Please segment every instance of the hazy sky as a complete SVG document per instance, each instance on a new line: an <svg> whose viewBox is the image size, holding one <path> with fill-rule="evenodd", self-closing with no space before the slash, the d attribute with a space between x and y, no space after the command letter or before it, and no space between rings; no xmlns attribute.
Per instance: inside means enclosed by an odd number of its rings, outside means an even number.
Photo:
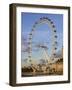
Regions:
<svg viewBox="0 0 72 90"><path fill-rule="evenodd" d="M57 51L58 50L61 48L62 48L63 44L62 45L63 41L63 15L61 14L45 14L41 13L43 14L37 13L28 13L22 12L21 15L21 34L22 40L21 41L22 43L21 44L22 48L21 57L23 61L27 56L27 52L23 52L23 50L27 48L28 44L27 45L28 39L29 33L30 33L35 22L37 21L42 17L47 17L51 19L54 23L56 27L58 39L57 37L58 45L57 49L58 47ZM36 44L41 43L45 43L48 48L48 52L50 52L51 48L51 41L52 43L51 38L51 30L47 24L40 24L42 25L38 25L35 31L35 35L34 33L32 41L36 43ZM41 57L40 54L43 55L43 50L38 49L40 51L36 51L34 50L32 54L33 56L33 58L37 58L40 59L37 57ZM33 43L33 48L36 49L37 49L35 46Z"/></svg>

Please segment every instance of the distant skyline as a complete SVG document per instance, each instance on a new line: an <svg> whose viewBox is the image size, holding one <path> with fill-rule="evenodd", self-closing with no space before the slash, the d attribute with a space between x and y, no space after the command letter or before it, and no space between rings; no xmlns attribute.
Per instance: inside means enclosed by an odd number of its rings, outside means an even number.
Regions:
<svg viewBox="0 0 72 90"><path fill-rule="evenodd" d="M63 15L61 14L45 14L41 13L43 14L39 13L28 13L22 12L21 15L21 51L22 49L21 56L22 63L24 59L27 58L28 55L27 52L23 52L25 48L26 49L28 47L28 43L27 45L28 39L29 33L30 33L35 22L37 21L42 17L47 17L51 19L54 23L56 27L57 33L58 39L57 37L58 47L57 47L59 51L62 47L63 45ZM47 46L49 49L48 48L49 52L51 48L50 48L51 42L50 43L51 39L51 35L50 37L51 33L51 31L48 25L46 24L42 24L38 26L37 27L35 31L35 33L33 37L32 41L38 43L44 42L48 42L49 44ZM38 51L40 52L37 52L33 51L32 55L34 56L32 57L38 59L38 56L40 59L40 54L43 52Z"/></svg>

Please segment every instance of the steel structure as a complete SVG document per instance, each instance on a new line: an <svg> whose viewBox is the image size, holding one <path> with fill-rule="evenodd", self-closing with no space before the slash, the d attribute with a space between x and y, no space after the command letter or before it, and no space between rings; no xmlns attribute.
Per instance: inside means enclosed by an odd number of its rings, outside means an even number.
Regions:
<svg viewBox="0 0 72 90"><path fill-rule="evenodd" d="M33 34L35 34L36 27L39 26L40 24L47 24L50 27L51 33L53 34L51 35L51 44L52 44L52 47L51 47L51 57L49 57L49 55L47 54L47 51L46 48L44 46L39 46L44 49L44 51L46 55L46 57L49 63L50 60L53 61L53 58L55 57L56 54L56 50L57 50L57 31L56 28L52 20L47 17L43 17L38 20L37 22L34 23L33 27L32 27L32 29L29 35L29 38L28 39L29 39L29 42L28 42L28 49L29 49L29 52L28 52L28 60L31 63L32 62L32 39L33 39ZM52 57L52 58L51 58Z"/></svg>

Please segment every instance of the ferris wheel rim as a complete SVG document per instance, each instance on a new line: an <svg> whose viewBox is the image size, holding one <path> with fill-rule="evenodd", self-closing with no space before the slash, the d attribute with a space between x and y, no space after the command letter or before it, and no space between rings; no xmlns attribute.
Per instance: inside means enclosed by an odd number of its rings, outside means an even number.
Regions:
<svg viewBox="0 0 72 90"><path fill-rule="evenodd" d="M31 31L29 35L29 45L30 49L29 56L28 57L30 61L32 57L31 55L32 51L31 52L32 48L31 45L32 47L32 42L33 34L36 29L35 28L37 27L35 26L39 24L40 21L40 25L42 21L42 23L45 23L47 20L47 24L49 24L53 33L51 34L55 34L55 40L54 41L57 45L56 37L57 39L57 34L56 36L57 31L53 21L47 17L42 17L44 18L40 18L39 21L36 22L35 23L33 26ZM54 50L52 48L53 51L51 51L51 54ZM44 21L45 22L43 22L43 21Z"/></svg>

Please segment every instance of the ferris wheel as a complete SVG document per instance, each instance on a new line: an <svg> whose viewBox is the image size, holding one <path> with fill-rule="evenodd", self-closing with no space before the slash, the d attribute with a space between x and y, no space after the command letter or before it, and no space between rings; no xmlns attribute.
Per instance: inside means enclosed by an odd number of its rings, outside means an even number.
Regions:
<svg viewBox="0 0 72 90"><path fill-rule="evenodd" d="M45 57L48 62L50 61L54 61L54 57L56 56L57 46L57 42L58 44L57 39L58 35L57 37L57 31L55 25L53 21L47 17L43 17L41 18L36 22L34 24L30 33L29 32L28 45L28 50L29 48L28 56L28 60L31 64L32 60L32 46L33 42L32 41L36 30L38 30L35 28L42 24L47 24L51 31L51 37L50 44L51 42L50 56L48 55L47 48L45 45L41 44L37 45L37 47L43 49L45 55L43 55L47 57Z"/></svg>

